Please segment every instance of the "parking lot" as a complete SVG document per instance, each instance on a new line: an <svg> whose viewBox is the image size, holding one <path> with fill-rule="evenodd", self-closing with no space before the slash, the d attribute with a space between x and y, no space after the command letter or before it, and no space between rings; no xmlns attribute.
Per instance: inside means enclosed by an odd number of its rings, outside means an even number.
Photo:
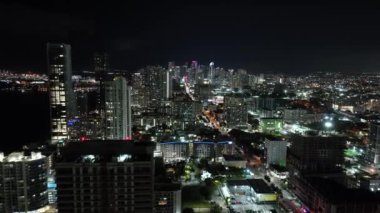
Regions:
<svg viewBox="0 0 380 213"><path fill-rule="evenodd" d="M228 187L231 196L230 203L230 212L237 212L241 213L252 212L258 212L262 213L271 212L279 212L277 204L258 204L256 203L254 198L249 189L249 187L243 186L235 186L233 187Z"/></svg>

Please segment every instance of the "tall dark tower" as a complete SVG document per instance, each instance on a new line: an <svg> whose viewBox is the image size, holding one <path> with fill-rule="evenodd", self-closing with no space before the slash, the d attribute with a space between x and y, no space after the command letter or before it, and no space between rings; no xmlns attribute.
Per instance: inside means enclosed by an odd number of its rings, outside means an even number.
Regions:
<svg viewBox="0 0 380 213"><path fill-rule="evenodd" d="M51 143L54 144L63 142L69 139L67 125L67 120L76 115L76 107L72 81L71 47L70 45L66 44L55 44L47 43L47 59L49 78L50 97L51 125Z"/></svg>
<svg viewBox="0 0 380 213"><path fill-rule="evenodd" d="M105 81L107 81L107 73L110 69L109 64L109 58L108 54L104 53L95 53L94 56L94 69L96 77L96 79L99 83L99 88L97 100L97 108L102 117L104 115L105 105Z"/></svg>
<svg viewBox="0 0 380 213"><path fill-rule="evenodd" d="M94 71L108 71L109 69L109 57L107 53L95 53L94 56Z"/></svg>

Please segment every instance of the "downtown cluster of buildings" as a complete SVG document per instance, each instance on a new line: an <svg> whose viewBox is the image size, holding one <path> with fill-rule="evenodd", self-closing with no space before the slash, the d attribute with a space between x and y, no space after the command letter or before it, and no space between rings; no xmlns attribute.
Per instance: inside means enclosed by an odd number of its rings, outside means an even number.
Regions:
<svg viewBox="0 0 380 213"><path fill-rule="evenodd" d="M158 171L181 162L200 161L205 158L209 163L220 164L224 167L241 169L252 174L248 180L229 179L218 189L225 200L224 209L234 213L244 205L236 200L241 197L236 195L243 192L249 198L254 197L253 203L266 203L279 211L330 212L378 212L380 208L380 122L378 89L380 78L377 74L364 74L354 77L342 76L338 73L318 73L305 76L289 76L277 74L252 74L242 69L225 69L218 67L212 62L205 66L196 61L180 66L170 61L167 67L157 66L147 66L131 74L110 68L108 55L96 53L94 57L94 69L78 75L72 75L71 48L69 44L47 44L48 68L48 81L44 78L40 79L49 89L51 116L51 144L58 149L51 151L44 150L0 154L0 212L7 212L83 212L170 212L177 213L182 211L181 184L187 182L183 179L163 177L157 178ZM8 82L10 74L3 73ZM157 159L163 159L160 168ZM247 209L256 204L246 204Z"/></svg>

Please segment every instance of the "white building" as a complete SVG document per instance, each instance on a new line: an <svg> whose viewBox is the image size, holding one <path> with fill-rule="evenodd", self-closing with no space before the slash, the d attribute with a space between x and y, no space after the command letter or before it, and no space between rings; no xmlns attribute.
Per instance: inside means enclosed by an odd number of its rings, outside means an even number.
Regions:
<svg viewBox="0 0 380 213"><path fill-rule="evenodd" d="M272 164L284 166L286 165L287 147L287 141L278 141L266 140L265 142L267 161L267 166L269 167L270 164Z"/></svg>
<svg viewBox="0 0 380 213"><path fill-rule="evenodd" d="M231 155L223 155L223 158L222 163L224 166L231 167L239 168L244 169L246 168L247 160L246 160L239 156Z"/></svg>
<svg viewBox="0 0 380 213"><path fill-rule="evenodd" d="M179 142L163 142L159 143L160 149L162 153L163 158L165 163L180 161L185 160L189 157L189 143L187 142L181 142L177 141Z"/></svg>
<svg viewBox="0 0 380 213"><path fill-rule="evenodd" d="M106 113L105 111L106 119L106 138L109 139L128 140L132 138L132 132L131 101L131 87L127 85L126 79L123 77L116 77L111 81L107 81L106 84L105 98L106 106L105 105Z"/></svg>

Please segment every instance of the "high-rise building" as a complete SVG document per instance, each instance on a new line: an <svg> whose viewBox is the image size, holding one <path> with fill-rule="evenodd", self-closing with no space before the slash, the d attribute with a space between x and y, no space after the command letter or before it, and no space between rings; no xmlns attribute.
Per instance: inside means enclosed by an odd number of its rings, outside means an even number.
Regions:
<svg viewBox="0 0 380 213"><path fill-rule="evenodd" d="M167 100L171 98L172 96L173 89L172 76L172 71L168 70L167 70L162 73L163 77L162 79L163 87L162 86L163 91L162 91L164 99Z"/></svg>
<svg viewBox="0 0 380 213"><path fill-rule="evenodd" d="M78 92L76 93L77 105L77 111L78 115L82 116L84 117L88 115L89 109L88 104L89 102L88 93L84 92Z"/></svg>
<svg viewBox="0 0 380 213"><path fill-rule="evenodd" d="M291 145L288 153L287 162L287 166L289 173L289 187L305 204L314 209L314 204L310 204L316 199L309 193L316 194L321 194L314 189L309 189L309 184L313 185L309 178L317 178L333 180L343 178L343 173L341 172L344 159L345 138L336 136L332 137L302 136L294 136L290 139ZM321 209L322 212L332 212L330 211L325 211Z"/></svg>
<svg viewBox="0 0 380 213"><path fill-rule="evenodd" d="M187 128L185 127L191 126L195 124L197 114L198 114L202 111L202 107L201 102L197 101L193 101L189 96L176 96L173 101L172 110L172 115L179 120L182 129Z"/></svg>
<svg viewBox="0 0 380 213"><path fill-rule="evenodd" d="M75 98L73 90L72 79L71 50L71 46L67 44L55 44L47 43L47 58L49 77L50 98L51 120L51 143L55 144L59 142L63 142L69 138L68 134L67 123L68 119L69 119L75 115L76 109Z"/></svg>
<svg viewBox="0 0 380 213"><path fill-rule="evenodd" d="M228 128L234 128L238 126L245 125L247 124L248 118L248 112L246 104L244 102L244 97L240 94L231 94L224 97L225 117L226 122Z"/></svg>
<svg viewBox="0 0 380 213"><path fill-rule="evenodd" d="M148 97L149 103L149 105L157 105L160 101L164 99L166 90L164 82L165 82L166 72L166 71L163 67L159 66L149 66L144 69L144 80L145 86L148 90L146 94L143 94Z"/></svg>
<svg viewBox="0 0 380 213"><path fill-rule="evenodd" d="M371 156L373 156L373 163L378 164L380 164L380 123L371 123L370 126L369 136L370 148Z"/></svg>
<svg viewBox="0 0 380 213"><path fill-rule="evenodd" d="M295 136L291 138L291 145L289 151L289 157L288 164L293 168L303 174L314 174L335 173L340 171L339 167L344 163L343 151L345 147L345 139L342 137L324 137L302 136Z"/></svg>
<svg viewBox="0 0 380 213"><path fill-rule="evenodd" d="M108 73L107 73L110 69L109 62L109 58L108 54L104 53L95 53L94 56L94 68L96 80L99 82L99 86L97 98L97 105L96 107L99 111L102 116L104 116L105 106L105 83L108 79Z"/></svg>
<svg viewBox="0 0 380 213"><path fill-rule="evenodd" d="M373 212L380 212L380 195L364 189L350 189L331 179L320 177L310 177L300 182L298 187L299 193L296 192L297 197L301 200L303 204L309 208L309 212L348 212L362 213Z"/></svg>
<svg viewBox="0 0 380 213"><path fill-rule="evenodd" d="M47 180L48 170L48 165L47 158L39 153L32 152L30 155L25 155L21 152L15 152L6 156L2 153L0 153L0 212L8 213L13 212L37 212L46 208L48 204Z"/></svg>
<svg viewBox="0 0 380 213"><path fill-rule="evenodd" d="M109 57L107 53L95 53L94 56L94 71L108 71L110 69L109 64Z"/></svg>
<svg viewBox="0 0 380 213"><path fill-rule="evenodd" d="M154 147L154 143L148 142L116 141L90 141L79 143L69 143L60 150L60 155L57 156L56 169L57 197L57 205L59 212L65 213L80 212L126 212L145 213L154 212L154 160L153 155Z"/></svg>
<svg viewBox="0 0 380 213"><path fill-rule="evenodd" d="M131 87L127 85L126 79L123 77L116 77L111 81L107 81L105 84L106 88L105 97L106 104L105 107L106 127L105 134L107 139L111 139L126 140L131 139L132 135L132 129L131 100Z"/></svg>
<svg viewBox="0 0 380 213"><path fill-rule="evenodd" d="M170 61L169 63L168 61L168 70L170 71L174 71L175 67L175 62L174 61Z"/></svg>
<svg viewBox="0 0 380 213"><path fill-rule="evenodd" d="M249 85L249 77L246 70L240 69L236 70L238 71L234 71L232 76L231 77L231 87L233 88L237 88L242 89L244 87Z"/></svg>
<svg viewBox="0 0 380 213"><path fill-rule="evenodd" d="M210 65L209 70L209 77L208 77L211 83L213 83L214 78L215 74L215 67L214 62L210 62L209 67Z"/></svg>
<svg viewBox="0 0 380 213"><path fill-rule="evenodd" d="M140 72L135 72L137 73L133 73L131 78L132 90L132 99L133 107L138 108L143 108L148 106L149 102L149 91L144 81L144 75Z"/></svg>

